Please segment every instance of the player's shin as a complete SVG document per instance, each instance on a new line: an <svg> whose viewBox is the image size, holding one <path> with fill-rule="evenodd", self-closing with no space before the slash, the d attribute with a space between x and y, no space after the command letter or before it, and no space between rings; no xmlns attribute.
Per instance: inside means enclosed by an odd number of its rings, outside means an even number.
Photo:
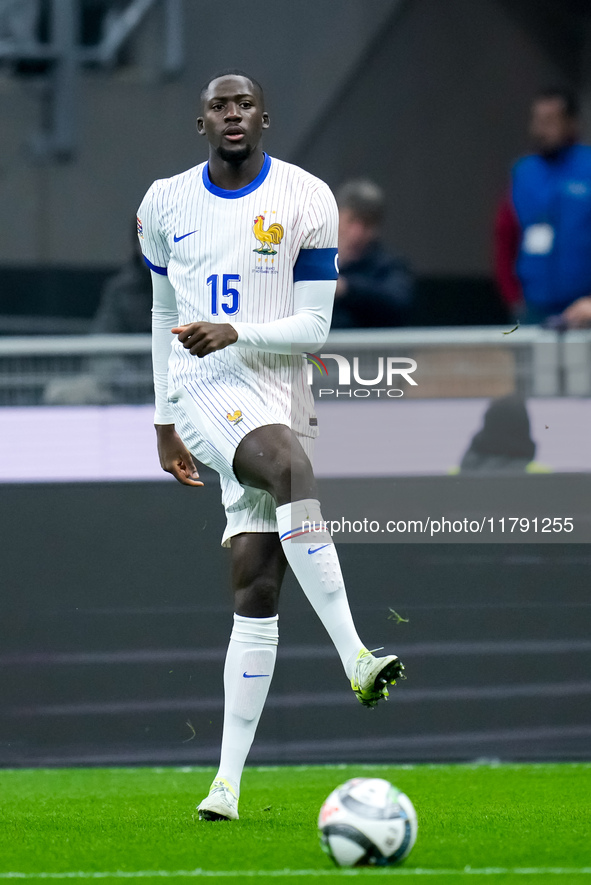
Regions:
<svg viewBox="0 0 591 885"><path fill-rule="evenodd" d="M252 743L268 692L274 669L278 642L278 617L258 618L247 618L235 614L233 628L226 658L224 673L224 690L225 694L223 734L220 766L216 777L229 781L238 796L243 768Z"/></svg>
<svg viewBox="0 0 591 885"><path fill-rule="evenodd" d="M314 499L304 499L277 507L276 513L280 539L287 559L299 583L330 636L337 650L349 680L352 675L356 659L363 646L354 625L348 602L338 556L330 534L324 528L319 502Z"/></svg>

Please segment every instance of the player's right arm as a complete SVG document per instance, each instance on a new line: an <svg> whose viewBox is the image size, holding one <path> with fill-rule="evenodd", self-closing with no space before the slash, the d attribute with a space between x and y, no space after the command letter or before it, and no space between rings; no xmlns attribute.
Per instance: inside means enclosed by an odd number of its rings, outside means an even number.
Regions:
<svg viewBox="0 0 591 885"><path fill-rule="evenodd" d="M155 204L155 189L153 185L146 195L138 211L138 235L144 258L151 271L153 296L152 319L152 353L156 409L154 420L156 430L158 455L162 469L170 473L182 484L202 486L193 458L176 432L174 424L174 416L168 398L168 362L171 344L171 327L178 324L178 313L174 289L168 278L167 269L169 254L168 244L159 227L157 210Z"/></svg>
<svg viewBox="0 0 591 885"><path fill-rule="evenodd" d="M199 475L192 457L175 430L174 419L167 396L168 380L168 361L171 343L171 326L179 323L174 289L167 277L152 270L153 305L152 312L152 350L156 411L154 419L157 437L157 447L160 463L163 470L170 473L182 484L202 486Z"/></svg>

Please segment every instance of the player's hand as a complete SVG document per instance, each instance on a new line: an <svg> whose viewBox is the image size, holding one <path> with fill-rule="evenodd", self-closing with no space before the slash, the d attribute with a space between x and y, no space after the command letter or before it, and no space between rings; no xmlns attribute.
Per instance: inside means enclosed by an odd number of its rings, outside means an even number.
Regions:
<svg viewBox="0 0 591 885"><path fill-rule="evenodd" d="M201 358L213 352L220 350L237 341L239 335L231 324L219 324L204 322L196 322L171 329L172 333L177 335L178 339L191 354Z"/></svg>
<svg viewBox="0 0 591 885"><path fill-rule="evenodd" d="M191 454L185 446L172 425L156 425L158 452L161 466L163 470L172 474L182 484L193 486L201 486L205 484L199 480L199 475Z"/></svg>

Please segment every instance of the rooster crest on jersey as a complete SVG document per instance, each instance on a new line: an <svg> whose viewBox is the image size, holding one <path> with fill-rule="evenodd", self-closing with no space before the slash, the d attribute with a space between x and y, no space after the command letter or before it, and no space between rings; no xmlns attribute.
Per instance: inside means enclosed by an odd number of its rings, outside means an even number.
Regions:
<svg viewBox="0 0 591 885"><path fill-rule="evenodd" d="M241 410L236 410L232 413L227 413L226 417L229 422L234 425L240 422L243 418Z"/></svg>
<svg viewBox="0 0 591 885"><path fill-rule="evenodd" d="M262 255L274 255L278 253L272 247L279 244L283 238L284 234L284 230L281 224L274 222L270 224L266 231L263 227L265 219L263 215L259 215L254 219L253 233L257 240L261 243L261 247L252 251Z"/></svg>

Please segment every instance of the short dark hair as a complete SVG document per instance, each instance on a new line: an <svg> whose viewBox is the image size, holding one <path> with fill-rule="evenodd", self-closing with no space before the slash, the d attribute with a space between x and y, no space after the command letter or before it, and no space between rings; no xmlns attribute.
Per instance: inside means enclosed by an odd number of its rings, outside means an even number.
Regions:
<svg viewBox="0 0 591 885"><path fill-rule="evenodd" d="M346 208L351 210L356 215L371 223L380 223L383 217L385 206L385 197L381 188L372 181L364 179L346 181L337 191L336 196L337 203L340 209Z"/></svg>
<svg viewBox="0 0 591 885"><path fill-rule="evenodd" d="M264 92L260 83L253 77L245 71L238 69L225 69L216 73L208 79L208 80L202 87L200 91L200 98L202 102L207 91L211 83L212 82L222 77L231 76L239 76L249 80L257 91L264 108Z"/></svg>
<svg viewBox="0 0 591 885"><path fill-rule="evenodd" d="M558 100L562 101L566 116L572 119L579 119L581 111L580 102L575 92L567 88L561 87L548 87L538 91L534 96L533 102L548 100Z"/></svg>

